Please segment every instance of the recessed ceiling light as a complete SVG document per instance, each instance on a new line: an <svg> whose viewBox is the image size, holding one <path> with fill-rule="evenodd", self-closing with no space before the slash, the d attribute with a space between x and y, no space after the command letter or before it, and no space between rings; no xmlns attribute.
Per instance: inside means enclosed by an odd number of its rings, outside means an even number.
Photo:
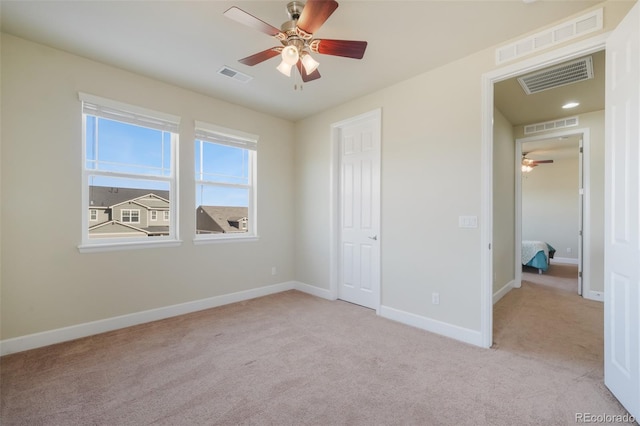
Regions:
<svg viewBox="0 0 640 426"><path fill-rule="evenodd" d="M562 106L563 109L570 109L578 106L581 104L578 102L571 101L573 102L569 102Z"/></svg>

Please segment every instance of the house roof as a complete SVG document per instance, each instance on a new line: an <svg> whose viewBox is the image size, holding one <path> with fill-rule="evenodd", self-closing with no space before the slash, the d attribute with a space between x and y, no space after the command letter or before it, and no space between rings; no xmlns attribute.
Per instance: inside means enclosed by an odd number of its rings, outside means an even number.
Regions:
<svg viewBox="0 0 640 426"><path fill-rule="evenodd" d="M248 207L214 206L202 206L202 205L197 208L198 212L203 212L209 216L225 233L229 233L246 232L230 225L228 221L237 221L248 216Z"/></svg>
<svg viewBox="0 0 640 426"><path fill-rule="evenodd" d="M153 194L166 200L169 200L169 191L150 189L145 189L123 188L115 187L89 186L89 207L109 207L128 201L143 197L150 194ZM140 204L157 206L154 201L149 201L149 204L142 202Z"/></svg>

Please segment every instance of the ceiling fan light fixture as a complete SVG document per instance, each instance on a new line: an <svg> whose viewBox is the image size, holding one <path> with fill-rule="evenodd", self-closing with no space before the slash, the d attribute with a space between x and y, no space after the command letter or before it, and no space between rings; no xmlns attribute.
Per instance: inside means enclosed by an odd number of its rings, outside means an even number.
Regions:
<svg viewBox="0 0 640 426"><path fill-rule="evenodd" d="M277 68L277 70L286 76L290 78L291 74L292 65L291 65L287 63L283 60L276 68Z"/></svg>
<svg viewBox="0 0 640 426"><path fill-rule="evenodd" d="M307 74L308 75L312 73L316 70L319 65L319 63L315 60L313 58L309 53L305 52L303 52L301 60Z"/></svg>
<svg viewBox="0 0 640 426"><path fill-rule="evenodd" d="M287 45L289 46L284 47L281 53L282 58L283 62L290 66L294 65L298 62L299 58L299 53L296 47L292 45Z"/></svg>

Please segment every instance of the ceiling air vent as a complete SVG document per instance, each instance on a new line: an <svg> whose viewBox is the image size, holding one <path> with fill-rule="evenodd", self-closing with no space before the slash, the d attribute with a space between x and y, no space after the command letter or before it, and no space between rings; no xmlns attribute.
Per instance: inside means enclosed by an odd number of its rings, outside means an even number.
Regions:
<svg viewBox="0 0 640 426"><path fill-rule="evenodd" d="M532 124L524 126L524 135L541 132L560 129L564 128L577 126L579 124L579 120L577 116L551 121L539 123Z"/></svg>
<svg viewBox="0 0 640 426"><path fill-rule="evenodd" d="M218 74L228 77L238 82L242 83L246 83L253 79L253 77L238 71L224 65L219 71L218 69Z"/></svg>
<svg viewBox="0 0 640 426"><path fill-rule="evenodd" d="M523 89L528 95L593 78L593 66L592 57L588 56L583 58L568 62L532 73L518 78L518 80Z"/></svg>

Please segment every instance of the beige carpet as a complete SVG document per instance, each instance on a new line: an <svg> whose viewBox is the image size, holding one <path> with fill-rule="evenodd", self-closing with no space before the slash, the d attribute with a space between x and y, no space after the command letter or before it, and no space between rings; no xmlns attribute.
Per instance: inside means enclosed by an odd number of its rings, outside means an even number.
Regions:
<svg viewBox="0 0 640 426"><path fill-rule="evenodd" d="M1 376L1 425L438 425L573 425L576 412L619 414L626 413L602 384L601 305L582 300L563 302L576 296L540 286L540 293L528 285L511 292L496 306L496 349L481 349L378 317L370 310L339 301L331 302L293 291L0 358ZM591 320L575 319L573 315L595 317Z"/></svg>

